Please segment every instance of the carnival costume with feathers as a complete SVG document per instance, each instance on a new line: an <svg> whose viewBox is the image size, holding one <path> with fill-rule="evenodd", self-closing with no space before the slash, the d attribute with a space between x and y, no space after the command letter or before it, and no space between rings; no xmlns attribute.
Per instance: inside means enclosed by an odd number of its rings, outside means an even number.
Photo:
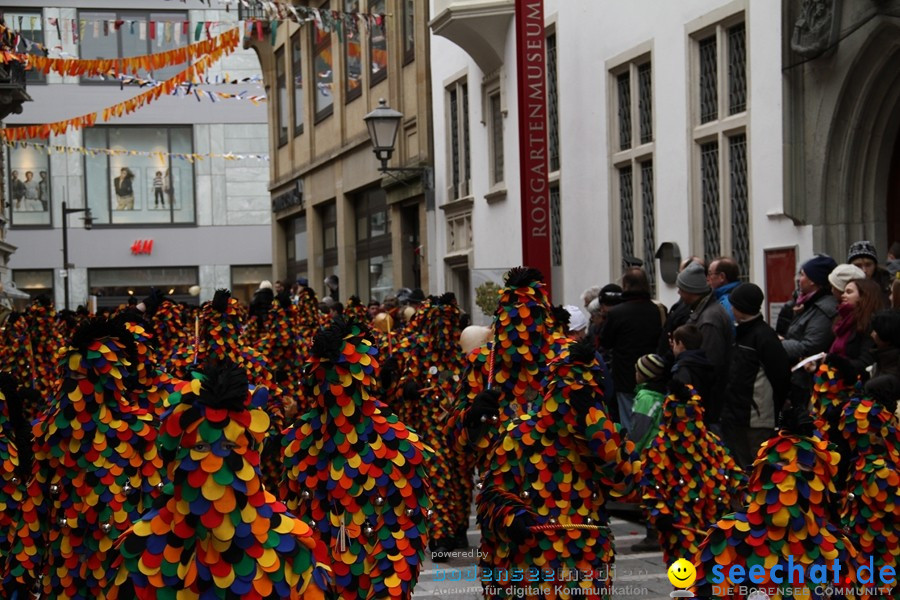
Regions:
<svg viewBox="0 0 900 600"><path fill-rule="evenodd" d="M507 273L504 288L501 293L493 324L493 341L488 345L472 351L467 357L467 363L458 394L456 407L449 419L445 430L449 440L459 451L474 454L478 464L485 468L491 463L488 450L509 421L538 406L543 393L541 382L547 371L547 362L555 356L552 347L556 340L550 306L540 271L518 266Z"/></svg>
<svg viewBox="0 0 900 600"><path fill-rule="evenodd" d="M170 482L155 507L140 518L117 545L121 556L115 586L110 589L109 599L205 598L216 599L237 598L251 600L270 598L314 600L326 597L330 584L327 569L322 563L326 552L305 523L289 514L287 508L262 487L260 472L260 450L269 428L269 418L264 409L268 389L259 387L249 390L246 371L230 362L193 374L191 381L181 381L170 398L173 408L165 415L160 438Z"/></svg>
<svg viewBox="0 0 900 600"><path fill-rule="evenodd" d="M283 437L286 478L281 494L292 511L309 524L328 547L337 588L342 599L410 598L427 548L428 488L425 476L423 444L391 413L382 411L373 394L378 390L378 364L376 350L357 325L339 321L315 337L307 373L309 396L317 403Z"/></svg>
<svg viewBox="0 0 900 600"><path fill-rule="evenodd" d="M512 569L522 569L526 578L504 594L524 593L525 598L604 597L599 590L612 584L609 567L615 562L613 544L605 502L611 498L627 498L639 489L640 465L632 444L603 410L603 371L590 342L571 343L549 366L546 395L538 408L512 421L500 437L492 455L491 468L485 473L477 503L482 532L483 580L486 598L497 597L491 586L506 587ZM548 588L534 572L552 570L556 579ZM529 594L529 582L551 591L547 593ZM594 574L565 582L569 575L588 571Z"/></svg>
<svg viewBox="0 0 900 600"><path fill-rule="evenodd" d="M399 419L419 434L423 442L434 450L434 454L426 464L434 513L429 533L432 549L445 551L457 546L468 546L465 534L468 527L473 485L472 477L460 475L472 472L472 458L449 446L444 435L446 418L452 408L452 399L458 386L464 363L464 356L459 345L460 331L459 327L460 313L454 294L446 293L440 297L432 296L425 300L410 323L411 334L402 339L395 355L399 377L397 386L392 386L400 393L389 401Z"/></svg>
<svg viewBox="0 0 900 600"><path fill-rule="evenodd" d="M35 580L47 598L99 598L112 578L112 547L116 539L150 506L162 485L162 461L157 452L155 418L130 402L125 382L134 376L135 346L132 335L121 325L100 318L87 322L76 333L60 365L61 383L45 418L34 425L34 466L21 512L13 529L10 567L4 579L8 589L29 589Z"/></svg>
<svg viewBox="0 0 900 600"><path fill-rule="evenodd" d="M659 432L643 453L643 505L648 512L649 519L658 532L665 564L669 564L679 558L693 556L710 526L742 503L741 495L747 479L718 436L708 430L704 421L703 401L693 387L673 382L671 391L665 400Z"/></svg>
<svg viewBox="0 0 900 600"><path fill-rule="evenodd" d="M9 532L13 525L24 495L26 483L31 474L32 462L32 436L29 423L26 421L19 395L18 383L9 373L0 373L0 531ZM4 534L0 539L0 564L4 564L9 556L10 540Z"/></svg>
<svg viewBox="0 0 900 600"><path fill-rule="evenodd" d="M900 557L900 442L897 419L894 413L897 399L891 398L883 404L871 398L854 399L846 404L839 423L839 429L849 448L849 479L841 509L841 522L863 557L873 557L876 576L884 565L892 567L896 574Z"/></svg>
<svg viewBox="0 0 900 600"><path fill-rule="evenodd" d="M863 561L852 544L836 524L834 506L836 491L832 480L836 476L839 456L816 434L812 417L801 407L782 412L782 430L761 446L749 478L748 489L749 505L715 524L702 544L693 562L697 567L694 593L699 598L746 599L742 591L756 586L770 590L808 588L808 599L821 599L814 591L822 584L811 582L814 567L830 581L834 581L833 565L836 559L840 567L839 580L851 582L853 588L858 581L857 572ZM743 566L745 574L758 565L754 571L762 574L760 583L735 585L727 577L733 565ZM789 559L806 573L803 584L797 581L785 586L770 580L771 568L780 565L773 574L787 582ZM713 584L713 569L720 566L725 578L723 583ZM785 595L778 593L769 596L774 600L788 600L795 597L791 592ZM851 592L842 597L857 600L861 597Z"/></svg>

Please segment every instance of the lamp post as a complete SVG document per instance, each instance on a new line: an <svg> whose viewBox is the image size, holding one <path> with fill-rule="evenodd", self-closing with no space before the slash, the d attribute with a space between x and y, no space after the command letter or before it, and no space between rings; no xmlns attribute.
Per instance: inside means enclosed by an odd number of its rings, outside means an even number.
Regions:
<svg viewBox="0 0 900 600"><path fill-rule="evenodd" d="M431 177L432 171L430 167L406 167L396 168L388 167L387 164L394 152L397 134L403 114L387 106L386 99L380 98L378 107L366 115L364 118L373 147L373 152L381 163L379 171L400 180L396 175L407 177L414 175L420 175L422 179L423 190L427 193L433 189Z"/></svg>
<svg viewBox="0 0 900 600"><path fill-rule="evenodd" d="M63 250L63 275L65 280L64 285L64 309L69 310L69 269L71 266L68 259L68 254L67 223L69 214L84 212L85 216L83 218L85 230L90 230L92 227L92 218L90 208L68 208L67 202L62 201L62 228Z"/></svg>

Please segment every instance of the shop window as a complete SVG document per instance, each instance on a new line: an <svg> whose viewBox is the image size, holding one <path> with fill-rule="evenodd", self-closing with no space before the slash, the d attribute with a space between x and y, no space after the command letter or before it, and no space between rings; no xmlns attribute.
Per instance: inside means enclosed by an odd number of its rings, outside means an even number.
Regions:
<svg viewBox="0 0 900 600"><path fill-rule="evenodd" d="M381 301L393 291L393 260L391 250L391 224L384 189L378 188L362 192L355 201L356 231L356 283L361 299Z"/></svg>
<svg viewBox="0 0 900 600"><path fill-rule="evenodd" d="M193 42L191 27L184 28L189 21L187 14L182 12L110 11L97 12L91 11L80 11L78 15L79 23L85 24L80 34L80 46L81 58L92 59L115 59L162 52L187 45ZM187 65L181 63L153 71L150 75L157 80L165 80L185 69ZM85 77L85 81L104 81L103 77L89 78Z"/></svg>
<svg viewBox="0 0 900 600"><path fill-rule="evenodd" d="M52 299L54 295L53 269L43 269L41 270L12 270L12 280L19 291L24 292L30 295L32 299L36 298L41 295L46 295Z"/></svg>
<svg viewBox="0 0 900 600"><path fill-rule="evenodd" d="M114 307L126 304L131 296L139 301L146 297L154 287L158 289L173 301L194 304L198 303L198 297L190 295L190 287L199 283L197 267L166 267L162 268L136 268L88 269L88 282L90 294L97 297L97 307Z"/></svg>
<svg viewBox="0 0 900 600"><path fill-rule="evenodd" d="M271 280L272 270L271 265L251 265L249 266L232 266L231 271L231 290L232 296L244 304L248 304L252 298L253 294L259 287L260 282L264 280Z"/></svg>
<svg viewBox="0 0 900 600"><path fill-rule="evenodd" d="M6 182L7 213L10 225L14 227L49 227L51 223L52 205L51 201L52 189L50 173L50 160L43 147L47 141L37 140L30 140L25 144L15 145L7 149L8 162L6 171L7 175Z"/></svg>
<svg viewBox="0 0 900 600"><path fill-rule="evenodd" d="M333 111L333 66L332 37L331 33L318 26L310 27L311 32L313 49L313 75L316 87L315 94L315 117L317 122L331 115ZM327 3L321 10L328 10Z"/></svg>
<svg viewBox="0 0 900 600"><path fill-rule="evenodd" d="M193 153L193 133L191 127L101 127L89 128L84 131L85 147L105 148L115 152L108 154L85 155L85 189L87 201L96 225L165 224L187 224L195 222L194 181L193 163L170 155Z"/></svg>
<svg viewBox="0 0 900 600"><path fill-rule="evenodd" d="M285 236L288 278L295 280L296 278L308 276L308 241L307 222L306 213L287 220Z"/></svg>
<svg viewBox="0 0 900 600"><path fill-rule="evenodd" d="M380 24L374 24L370 27L369 36L369 43L371 66L371 70L370 85L374 85L386 78L388 65L388 51L385 18L382 18ZM369 14L382 15L386 14L385 5L385 0L370 0L369 5Z"/></svg>
<svg viewBox="0 0 900 600"><path fill-rule="evenodd" d="M44 52L40 48L45 42L43 27L42 11L15 11L13 12L4 12L3 16L7 26L19 33L21 37L17 51L23 53L44 56ZM26 84L41 83L46 83L46 75L38 70L31 69L26 72Z"/></svg>

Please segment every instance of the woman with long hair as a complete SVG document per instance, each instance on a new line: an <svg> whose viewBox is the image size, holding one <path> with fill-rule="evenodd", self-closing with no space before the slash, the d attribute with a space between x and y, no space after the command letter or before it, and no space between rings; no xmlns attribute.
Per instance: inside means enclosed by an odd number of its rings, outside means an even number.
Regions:
<svg viewBox="0 0 900 600"><path fill-rule="evenodd" d="M865 368L874 362L874 342L871 337L871 328L872 318L877 311L883 308L883 296L880 286L871 279L854 279L847 284L841 297L841 303L838 307L838 314L833 325L834 339L829 352L847 359L852 363L858 373L862 373Z"/></svg>

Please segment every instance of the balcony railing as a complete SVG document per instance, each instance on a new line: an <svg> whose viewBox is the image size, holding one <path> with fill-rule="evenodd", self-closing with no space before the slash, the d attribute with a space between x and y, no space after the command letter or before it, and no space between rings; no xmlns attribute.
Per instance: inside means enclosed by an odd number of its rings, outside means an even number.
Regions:
<svg viewBox="0 0 900 600"><path fill-rule="evenodd" d="M270 18L266 12L262 4L253 0L249 0L247 7L241 2L238 3L238 14L239 20L267 20Z"/></svg>

